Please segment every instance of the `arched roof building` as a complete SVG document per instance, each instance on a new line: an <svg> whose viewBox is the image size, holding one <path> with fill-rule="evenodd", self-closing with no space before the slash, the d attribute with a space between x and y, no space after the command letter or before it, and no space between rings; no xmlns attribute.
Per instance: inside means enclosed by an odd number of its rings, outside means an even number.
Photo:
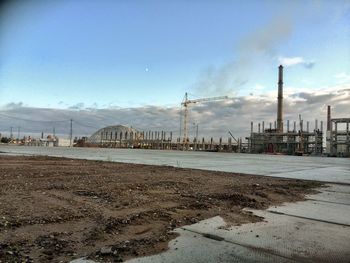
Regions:
<svg viewBox="0 0 350 263"><path fill-rule="evenodd" d="M99 143L118 142L128 140L138 139L140 135L139 131L131 127L129 127L122 125L116 125L112 126L108 126L100 129L93 134L88 138L87 142L99 144Z"/></svg>

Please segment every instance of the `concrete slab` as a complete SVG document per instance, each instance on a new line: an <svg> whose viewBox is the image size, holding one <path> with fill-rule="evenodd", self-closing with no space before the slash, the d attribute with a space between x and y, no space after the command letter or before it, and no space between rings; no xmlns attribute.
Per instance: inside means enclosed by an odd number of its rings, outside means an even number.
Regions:
<svg viewBox="0 0 350 263"><path fill-rule="evenodd" d="M330 182L350 184L350 159L340 158L312 157L286 156L228 153L191 152L156 150L130 149L79 148L52 147L6 146L0 146L0 152L6 153L27 154L44 155L84 159L112 161L156 165L166 165L179 167L223 171L230 172L264 175L279 177L315 180Z"/></svg>
<svg viewBox="0 0 350 263"><path fill-rule="evenodd" d="M180 229L176 230L180 235L178 238L170 242L168 251L161 254L148 257L134 259L126 262L131 263L150 263L167 262L171 263L188 262L198 263L217 262L228 262L226 263L235 262L295 262L295 261L263 251L257 251L253 248L246 247L226 241L220 241L205 237L203 235Z"/></svg>
<svg viewBox="0 0 350 263"><path fill-rule="evenodd" d="M324 188L322 188L322 192L332 192L343 193L350 194L350 189L349 185L330 184L326 184L326 187Z"/></svg>
<svg viewBox="0 0 350 263"><path fill-rule="evenodd" d="M285 263L292 262L296 262L296 261L262 251L257 252L254 249L235 244L225 241L219 241L209 238L204 237L203 235L182 229L176 229L175 232L177 232L180 236L169 242L169 250L161 254L129 260L125 262L132 263L159 263L163 262L169 263L190 262L196 263L219 262L227 263L236 262L281 262ZM81 258L70 262L71 263L92 263L92 261Z"/></svg>
<svg viewBox="0 0 350 263"><path fill-rule="evenodd" d="M350 197L350 193L344 193L324 191L318 194L312 195L308 195L306 196L307 200L319 201L322 202L340 204L347 205L349 206L348 209L350 209Z"/></svg>
<svg viewBox="0 0 350 263"><path fill-rule="evenodd" d="M286 178L304 179L313 180L323 181L327 182L350 183L350 167L324 167L320 168L314 167L311 172L310 169L305 169L297 171L290 171L282 173L275 173L271 176L276 176ZM343 176L343 180L339 180L341 176L342 178Z"/></svg>
<svg viewBox="0 0 350 263"><path fill-rule="evenodd" d="M282 213L290 216L307 218L311 219L315 221L321 221L328 222L336 224L341 224L346 225L350 227L350 210L348 205L316 201L304 201L306 202L289 203L284 206L270 208L266 211L277 213Z"/></svg>
<svg viewBox="0 0 350 263"><path fill-rule="evenodd" d="M293 217L283 216L276 214L272 214L266 211L254 211L254 213L265 218L265 222L246 224L239 226L232 227L226 230L219 226L217 217L207 220L205 225L199 224L183 227L196 233L208 233L212 235L224 238L225 241L234 243L253 248L257 251L261 250L285 258L289 258L301 262L347 262L350 257L350 251L349 247L350 237L350 229L349 227L319 222L312 222L308 220Z"/></svg>

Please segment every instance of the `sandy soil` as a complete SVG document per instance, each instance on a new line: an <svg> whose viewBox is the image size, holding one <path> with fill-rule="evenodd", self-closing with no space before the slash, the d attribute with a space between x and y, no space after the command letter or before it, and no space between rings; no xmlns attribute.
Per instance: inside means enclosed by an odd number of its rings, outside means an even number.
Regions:
<svg viewBox="0 0 350 263"><path fill-rule="evenodd" d="M117 262L134 257L157 253L167 249L167 242L176 237L171 231L175 228L218 215L222 216L230 224L238 224L261 221L263 219L241 210L246 207L260 209L285 202L302 200L307 193L316 192L312 189L322 185L317 182L281 179L259 176L166 167L68 159L62 158L0 156L0 262L66 262L73 259L86 256L97 261Z"/></svg>

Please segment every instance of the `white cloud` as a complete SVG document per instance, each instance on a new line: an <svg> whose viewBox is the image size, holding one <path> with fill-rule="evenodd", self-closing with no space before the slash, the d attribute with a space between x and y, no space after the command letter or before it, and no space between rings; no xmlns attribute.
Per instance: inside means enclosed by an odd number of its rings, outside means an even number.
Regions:
<svg viewBox="0 0 350 263"><path fill-rule="evenodd" d="M281 55L278 59L279 63L285 66L290 67L288 66L302 65L307 68L312 68L315 64L315 62L313 61L307 61L302 57L281 57Z"/></svg>

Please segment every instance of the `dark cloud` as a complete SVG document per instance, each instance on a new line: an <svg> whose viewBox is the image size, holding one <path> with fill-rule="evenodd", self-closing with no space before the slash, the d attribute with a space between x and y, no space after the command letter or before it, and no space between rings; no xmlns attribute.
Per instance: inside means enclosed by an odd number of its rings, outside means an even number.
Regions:
<svg viewBox="0 0 350 263"><path fill-rule="evenodd" d="M24 102L11 102L13 103L9 103L5 105L5 109L13 109L22 108L24 104L22 103Z"/></svg>
<svg viewBox="0 0 350 263"><path fill-rule="evenodd" d="M81 103L78 103L69 107L68 109L77 110L83 109L84 107L84 103L80 102Z"/></svg>

